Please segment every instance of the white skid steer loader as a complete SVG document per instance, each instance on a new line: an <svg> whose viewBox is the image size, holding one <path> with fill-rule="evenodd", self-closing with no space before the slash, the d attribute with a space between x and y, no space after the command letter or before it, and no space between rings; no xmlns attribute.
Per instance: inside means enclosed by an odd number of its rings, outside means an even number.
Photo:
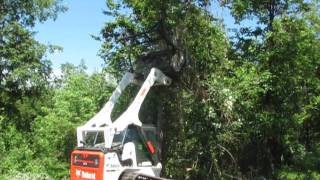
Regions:
<svg viewBox="0 0 320 180"><path fill-rule="evenodd" d="M171 79L165 75L158 69L152 68L150 72L130 106L112 123L111 113L114 106L124 89L131 83L137 82L132 73L126 73L114 91L109 100L99 112L84 125L77 128L77 146L71 155L71 165L70 174L71 180L123 180L127 179L134 180L164 180L160 176L162 165L159 160L160 152L156 127L152 125L146 125L142 124L138 116L142 104L150 88L155 85L171 85Z"/></svg>

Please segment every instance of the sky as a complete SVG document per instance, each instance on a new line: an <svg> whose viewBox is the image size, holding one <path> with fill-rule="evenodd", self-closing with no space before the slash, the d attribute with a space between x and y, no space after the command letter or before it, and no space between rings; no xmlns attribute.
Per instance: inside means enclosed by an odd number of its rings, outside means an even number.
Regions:
<svg viewBox="0 0 320 180"><path fill-rule="evenodd" d="M103 24L109 20L107 16L103 15L102 11L106 7L105 0L91 0L93 1L85 0L67 0L63 2L68 8L68 12L60 13L56 21L50 20L43 23L38 23L35 28L36 33L35 37L40 43L56 45L63 47L63 51L48 55L48 58L53 62L53 69L59 69L61 64L68 62L77 65L81 62L82 58L88 67L88 71L100 70L104 60L97 56L101 43L93 39L90 35L98 35L103 26Z"/></svg>
<svg viewBox="0 0 320 180"><path fill-rule="evenodd" d="M65 0L64 3L68 8L68 12L60 13L56 21L50 20L43 23L38 23L35 28L36 33L35 37L40 43L56 45L63 47L63 51L48 55L48 57L52 62L54 71L59 71L61 64L68 62L76 65L80 64L81 60L84 60L89 72L99 71L104 63L102 59L97 55L100 48L101 43L93 39L90 35L98 35L105 22L111 21L108 17L102 13L106 7L105 0ZM216 8L218 4L213 4L209 10L217 17L224 18L226 26L229 28L235 27L233 19L227 9Z"/></svg>

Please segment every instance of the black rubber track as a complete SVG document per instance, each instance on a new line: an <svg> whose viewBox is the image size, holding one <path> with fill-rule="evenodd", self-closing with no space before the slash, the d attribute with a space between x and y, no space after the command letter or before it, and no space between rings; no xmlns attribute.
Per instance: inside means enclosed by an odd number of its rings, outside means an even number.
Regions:
<svg viewBox="0 0 320 180"><path fill-rule="evenodd" d="M166 179L158 177L151 176L139 173L137 173L131 170L124 170L126 171L122 172L119 178L119 180L169 180L167 179Z"/></svg>

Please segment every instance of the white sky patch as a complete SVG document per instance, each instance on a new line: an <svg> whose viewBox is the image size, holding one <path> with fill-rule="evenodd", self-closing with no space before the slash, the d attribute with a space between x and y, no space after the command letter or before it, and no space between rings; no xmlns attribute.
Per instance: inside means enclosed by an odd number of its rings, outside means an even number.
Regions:
<svg viewBox="0 0 320 180"><path fill-rule="evenodd" d="M52 77L50 78L60 78L62 76L62 72L60 68L53 68L52 73Z"/></svg>
<svg viewBox="0 0 320 180"><path fill-rule="evenodd" d="M105 75L105 81L111 86L112 86L116 87L117 86L117 82L116 78L112 75L108 73Z"/></svg>

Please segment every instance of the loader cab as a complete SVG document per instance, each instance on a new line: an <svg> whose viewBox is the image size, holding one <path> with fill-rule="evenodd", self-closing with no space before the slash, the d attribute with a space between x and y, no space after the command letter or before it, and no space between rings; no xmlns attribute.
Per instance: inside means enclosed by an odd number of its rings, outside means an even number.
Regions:
<svg viewBox="0 0 320 180"><path fill-rule="evenodd" d="M125 143L133 141L139 143L137 142L141 143L139 140L144 141L148 141L153 145L158 147L160 145L159 140L159 134L157 131L156 127L152 125L146 125L138 126L131 124L133 125L130 125L122 131L115 131L112 142L111 148L122 147ZM82 140L80 142L84 148L103 147L105 146L105 139L107 139L103 136L105 135L103 130L97 131L84 131L86 130L82 131ZM144 142L142 143L147 143L148 142ZM159 148L156 149L160 150Z"/></svg>
<svg viewBox="0 0 320 180"><path fill-rule="evenodd" d="M82 146L73 151L71 155L71 170L70 172L72 180L87 179L103 179L106 173L110 175L109 171L113 171L116 169L108 169L108 167L113 167L114 165L125 168L125 167L134 168L153 168L159 163L160 151L156 127L149 125L135 126L137 125L130 125L121 132L116 132L113 137L111 148L105 148L105 144L104 131L89 131L83 132L84 136L83 137ZM117 165L116 161L108 159L110 157L114 154L119 164Z"/></svg>
<svg viewBox="0 0 320 180"><path fill-rule="evenodd" d="M85 147L103 147L105 143L104 142L104 135L103 131L88 131L90 132L86 132L84 137L84 141L82 141L82 143L84 146Z"/></svg>
<svg viewBox="0 0 320 180"><path fill-rule="evenodd" d="M135 157L134 157L132 157L134 163L136 161L136 166L153 166L159 163L160 155L160 151L159 142L156 129L154 126L150 125L144 125L141 127L133 125L129 125L125 130L122 135L123 137L121 145L122 150L122 154L123 153L127 152L126 148L126 144L133 144L134 146ZM114 140L116 140L116 136L115 135ZM134 160L134 158L136 158L136 160Z"/></svg>
<svg viewBox="0 0 320 180"><path fill-rule="evenodd" d="M81 147L78 147L79 150L98 150L107 153L111 151L113 152L117 152L119 157L120 162L125 160L121 158L123 152L128 152L128 145L125 144L133 144L134 149L134 153L130 159L132 159L136 166L151 166L157 164L159 161L161 153L161 150L157 131L155 126L151 125L146 125L138 126L131 124L126 128L122 131L115 131L113 136L112 143L110 148L105 148L106 143L105 140L105 135L104 131L83 131L82 134Z"/></svg>

